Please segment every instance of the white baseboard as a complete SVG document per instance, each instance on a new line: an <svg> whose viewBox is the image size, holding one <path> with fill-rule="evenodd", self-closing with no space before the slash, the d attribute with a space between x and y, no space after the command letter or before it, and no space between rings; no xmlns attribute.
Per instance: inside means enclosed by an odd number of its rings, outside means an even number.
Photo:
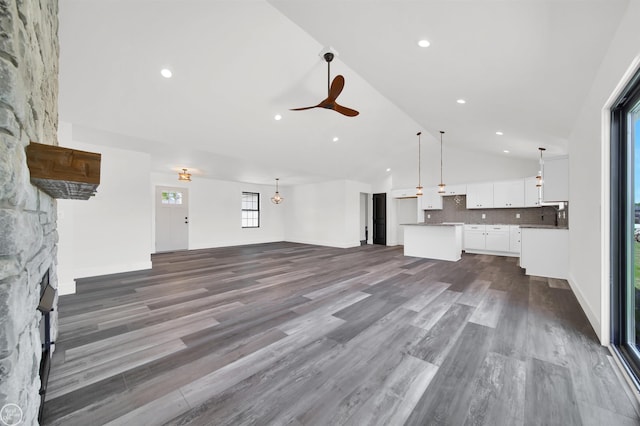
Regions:
<svg viewBox="0 0 640 426"><path fill-rule="evenodd" d="M567 280L580 305L582 309L585 313L590 323L602 345L608 346L610 342L603 342L601 332L601 323L598 316L594 312L594 311L587 301L582 292L580 288L576 283L570 274Z"/></svg>
<svg viewBox="0 0 640 426"><path fill-rule="evenodd" d="M331 247L338 248L352 248L360 246L360 242L350 243L338 243L330 241L314 240L305 240L291 239L287 239L284 241L294 243L314 245Z"/></svg>

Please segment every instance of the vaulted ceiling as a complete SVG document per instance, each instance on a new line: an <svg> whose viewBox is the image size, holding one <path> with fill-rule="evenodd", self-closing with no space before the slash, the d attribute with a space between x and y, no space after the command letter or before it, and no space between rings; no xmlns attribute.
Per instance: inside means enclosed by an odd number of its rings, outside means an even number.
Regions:
<svg viewBox="0 0 640 426"><path fill-rule="evenodd" d="M333 178L369 181L382 178L388 169L414 168L416 131L423 130L425 149L435 148L438 130L445 130L448 148L519 159L535 159L538 145L547 147L551 155L567 153L567 139L629 0L542 1L446 0L439 1L285 0L60 0L60 120L72 123L76 138L150 153L155 171L168 171L187 166L204 176L270 184L275 176L286 177L289 183ZM338 103L361 111L354 119L323 109L295 112L288 109L315 104L327 96L327 67L319 52L330 45L338 54L332 65L332 76L342 73L347 81ZM174 77L167 79L160 75L161 68L171 68ZM421 38L431 42L427 49L416 45Z"/></svg>

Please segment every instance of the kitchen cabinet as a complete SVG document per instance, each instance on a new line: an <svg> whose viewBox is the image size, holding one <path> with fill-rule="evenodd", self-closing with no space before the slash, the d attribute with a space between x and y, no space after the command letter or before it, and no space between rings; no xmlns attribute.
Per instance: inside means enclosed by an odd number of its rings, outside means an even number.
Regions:
<svg viewBox="0 0 640 426"><path fill-rule="evenodd" d="M467 190L466 203L467 209L488 208L493 208L493 183L478 183L474 184L467 184Z"/></svg>
<svg viewBox="0 0 640 426"><path fill-rule="evenodd" d="M485 225L464 225L464 246L465 250L484 250L486 245L485 242Z"/></svg>
<svg viewBox="0 0 640 426"><path fill-rule="evenodd" d="M396 189L391 191L391 198L415 198L416 196L417 189L415 188L409 188L405 189Z"/></svg>
<svg viewBox="0 0 640 426"><path fill-rule="evenodd" d="M495 182L493 185L493 208L503 208L522 207L525 205L524 194L524 179L520 179L511 181Z"/></svg>
<svg viewBox="0 0 640 426"><path fill-rule="evenodd" d="M421 205L422 210L442 210L443 206L442 196L437 192L439 187L428 187L423 189L423 195L421 196L419 201Z"/></svg>
<svg viewBox="0 0 640 426"><path fill-rule="evenodd" d="M539 207L540 205L538 194L539 189L537 186L537 180L535 176L533 177L529 177L524 179L524 207Z"/></svg>
<svg viewBox="0 0 640 426"><path fill-rule="evenodd" d="M568 158L564 157L545 160L544 165L544 173L543 198L545 202L564 201L568 201L569 197L569 181Z"/></svg>
<svg viewBox="0 0 640 426"><path fill-rule="evenodd" d="M486 225L486 229L485 233L486 237L486 242L485 249L488 251L505 252L509 252L509 245L510 241L509 226L505 225Z"/></svg>
<svg viewBox="0 0 640 426"><path fill-rule="evenodd" d="M509 252L516 253L521 253L521 234L520 227L516 225L509 225Z"/></svg>
<svg viewBox="0 0 640 426"><path fill-rule="evenodd" d="M467 252L488 253L492 253L507 254L511 253L510 238L510 225L496 225L470 224L464 226L464 247Z"/></svg>
<svg viewBox="0 0 640 426"><path fill-rule="evenodd" d="M446 185L445 188L445 193L440 195L448 196L453 195L463 195L467 194L467 185Z"/></svg>

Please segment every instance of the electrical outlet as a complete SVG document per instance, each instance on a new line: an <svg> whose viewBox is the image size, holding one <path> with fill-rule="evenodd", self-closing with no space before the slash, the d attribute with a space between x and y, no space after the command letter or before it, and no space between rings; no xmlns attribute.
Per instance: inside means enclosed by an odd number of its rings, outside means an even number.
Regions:
<svg viewBox="0 0 640 426"><path fill-rule="evenodd" d="M483 213L482 215L482 219L486 219L486 214Z"/></svg>
<svg viewBox="0 0 640 426"><path fill-rule="evenodd" d="M429 214L427 214L427 218L430 219L431 217L431 215Z"/></svg>
<svg viewBox="0 0 640 426"><path fill-rule="evenodd" d="M520 213L516 213L516 217L518 220L521 216L520 215Z"/></svg>

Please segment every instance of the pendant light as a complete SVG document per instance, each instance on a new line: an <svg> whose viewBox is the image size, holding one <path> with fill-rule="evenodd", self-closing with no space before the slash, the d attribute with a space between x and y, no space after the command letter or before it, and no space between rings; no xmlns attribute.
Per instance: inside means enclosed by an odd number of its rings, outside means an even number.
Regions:
<svg viewBox="0 0 640 426"><path fill-rule="evenodd" d="M445 194L445 185L443 182L443 137L444 131L440 131L441 141L440 163L440 182L438 186L438 193L441 194Z"/></svg>
<svg viewBox="0 0 640 426"><path fill-rule="evenodd" d="M423 194L423 188L421 184L421 142L420 135L421 137L421 132L417 132L418 140L418 186L415 188L417 189L416 196L422 196Z"/></svg>
<svg viewBox="0 0 640 426"><path fill-rule="evenodd" d="M544 181L543 176L544 167L543 156L543 152L547 149L543 147L538 147L540 155L539 160L539 169L538 173L536 177L536 185L538 192L538 205L542 204L543 195L542 193Z"/></svg>
<svg viewBox="0 0 640 426"><path fill-rule="evenodd" d="M276 191L274 196L272 198L271 196L271 201L275 204L280 204L282 201L283 203L284 198L280 196L279 191L279 185L278 187L279 178L276 178Z"/></svg>
<svg viewBox="0 0 640 426"><path fill-rule="evenodd" d="M188 169L184 168L181 170L183 171L178 173L179 176L178 179L180 181L190 182L191 180L191 175L192 174L188 173Z"/></svg>

